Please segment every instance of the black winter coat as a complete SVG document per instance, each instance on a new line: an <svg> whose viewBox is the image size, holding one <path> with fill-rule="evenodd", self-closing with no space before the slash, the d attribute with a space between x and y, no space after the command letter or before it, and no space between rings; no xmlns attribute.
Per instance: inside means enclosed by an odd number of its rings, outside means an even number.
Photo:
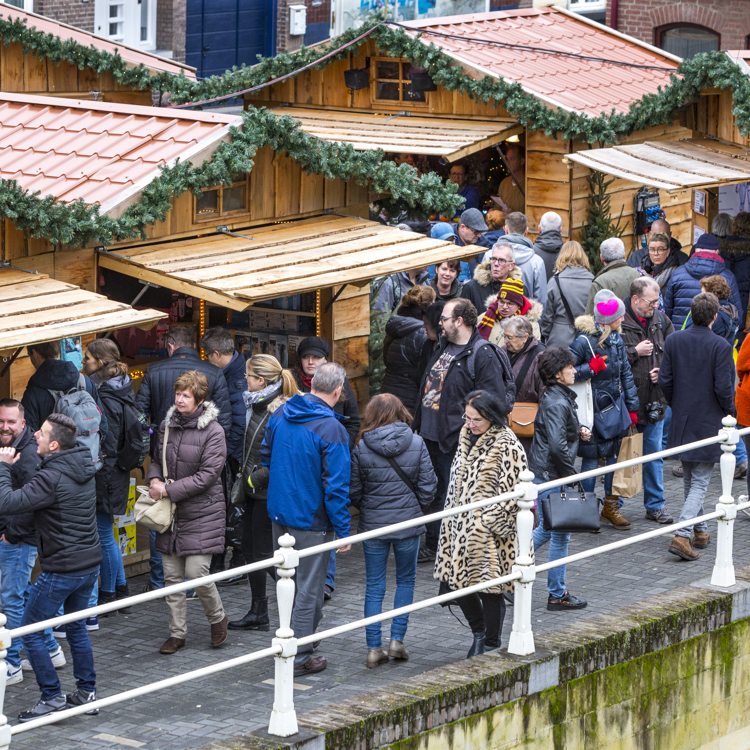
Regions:
<svg viewBox="0 0 750 750"><path fill-rule="evenodd" d="M597 343L602 331L591 316L581 316L575 320L576 330L576 337L570 347L575 358L576 372L576 382L591 379L595 409L602 393L608 393L616 402L623 393L628 411L638 412L639 404L637 391L623 342L618 332L612 332L601 347ZM588 458L599 458L617 455L621 438L602 439L593 428L590 441L580 441L578 449L579 455ZM606 369L595 375L589 366L593 354L597 354L606 359Z"/></svg>
<svg viewBox="0 0 750 750"><path fill-rule="evenodd" d="M750 299L750 238L739 236L731 236L724 238L719 238L720 246L720 255L725 261L727 269L734 274L737 283L741 304L740 311L742 320L746 321L745 326L747 326L746 316Z"/></svg>
<svg viewBox="0 0 750 750"><path fill-rule="evenodd" d="M467 345L451 362L445 376L441 393L438 417L440 438L439 445L442 452L451 453L455 450L461 429L464 425L462 399L474 390L486 390L498 397L501 403L509 405L509 401L515 401L515 383L512 378L512 371L506 354L486 341L475 328ZM413 428L415 432L419 431L425 383L433 366L443 353L448 344L447 338L441 337L439 344L426 367L421 381ZM468 358L474 354L474 377L469 373ZM506 372L510 375L510 379L506 379Z"/></svg>
<svg viewBox="0 0 750 750"><path fill-rule="evenodd" d="M210 363L201 359L199 353L192 347L186 346L176 349L169 358L155 362L148 366L136 397L136 404L140 411L149 416L152 424L159 425L163 422L167 412L174 404L174 385L179 376L188 371L196 370L207 376L209 385L209 393L207 399L213 402L219 411L218 421L228 435L232 425L232 411L226 381L221 370Z"/></svg>
<svg viewBox="0 0 750 750"><path fill-rule="evenodd" d="M129 404L135 407L135 397L130 376L111 378L98 386L99 395L108 421L109 429L106 437L101 446L102 467L96 474L97 510L112 516L124 514L126 509L130 483L130 472L121 469L117 464L119 455L123 447L123 425L125 404Z"/></svg>
<svg viewBox="0 0 750 750"><path fill-rule="evenodd" d="M413 416L419 398L420 374L420 360L423 346L427 338L422 320L396 315L389 319L386 325L383 352L385 371L381 392L396 395Z"/></svg>
<svg viewBox="0 0 750 750"><path fill-rule="evenodd" d="M396 422L365 433L352 454L350 489L351 503L360 509L358 534L422 516L434 498L437 487L437 479L424 441L403 422ZM382 539L403 539L418 536L425 532L425 526L417 526L380 537ZM416 496L387 461L390 456L412 482L416 489Z"/></svg>
<svg viewBox="0 0 750 750"><path fill-rule="evenodd" d="M534 243L534 252L544 261L547 281L549 281L554 273L554 266L563 244L563 241L559 230L549 230L540 233Z"/></svg>
<svg viewBox="0 0 750 750"><path fill-rule="evenodd" d="M19 460L11 466L11 477L13 490L19 489L32 480L41 465L41 459L37 452L37 443L30 428L27 424L13 445L21 456ZM0 518L0 534L5 533L6 541L12 544L25 543L36 547L36 532L33 513L29 512Z"/></svg>
<svg viewBox="0 0 750 750"><path fill-rule="evenodd" d="M235 351L233 359L222 371L228 387L228 394L232 411L232 425L227 438L227 455L233 457L239 462L242 458L242 452L247 410L244 402L243 395L247 390L247 382L245 378L246 370L246 359Z"/></svg>
<svg viewBox="0 0 750 750"><path fill-rule="evenodd" d="M0 461L0 516L32 512L38 534L38 552L43 572L71 574L98 566L102 559L96 520L95 469L90 451L87 447L77 446L70 450L52 453L42 460L41 469L22 489L12 490L11 465Z"/></svg>
<svg viewBox="0 0 750 750"><path fill-rule="evenodd" d="M683 331L677 331L666 340L664 354L659 373L658 383L672 410L667 449L691 442L716 436L721 428L723 417L734 414L734 388L735 372L731 345L725 340L715 335L709 327L694 325ZM719 461L722 452L719 444L713 445L680 454L683 461L715 463Z"/></svg>
<svg viewBox="0 0 750 750"><path fill-rule="evenodd" d="M529 455L529 467L536 477L550 481L572 475L576 473L574 463L579 444L580 434L580 426L577 413L576 394L569 388L560 384L552 384L545 392L535 419L534 434Z"/></svg>
<svg viewBox="0 0 750 750"><path fill-rule="evenodd" d="M356 397L348 379L345 379L344 384L342 400L339 401L334 408L334 412L345 417L343 424L349 436L349 447L350 453L353 449L360 429L361 421ZM311 389L302 382L300 370L294 368L293 373L299 389L303 393L309 393Z"/></svg>
<svg viewBox="0 0 750 750"><path fill-rule="evenodd" d="M48 359L43 362L35 373L30 377L21 402L25 412L26 425L34 432L39 429L49 414L53 412L55 404L55 398L49 391L61 391L65 392L75 389L78 384L80 375L73 362L56 359ZM102 406L96 388L89 378L84 375L85 389L91 395L101 410ZM102 414L100 429L101 440L105 440L107 429L106 415Z"/></svg>

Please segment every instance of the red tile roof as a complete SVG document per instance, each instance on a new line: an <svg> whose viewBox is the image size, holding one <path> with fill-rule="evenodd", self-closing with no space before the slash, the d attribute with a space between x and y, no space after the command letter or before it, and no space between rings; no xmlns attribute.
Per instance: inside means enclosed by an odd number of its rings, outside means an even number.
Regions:
<svg viewBox="0 0 750 750"><path fill-rule="evenodd" d="M10 21L19 20L25 21L29 28L33 28L40 32L56 37L64 41L71 40L87 47L92 45L98 50L111 53L117 52L128 63L132 65L142 64L155 71L162 71L178 74L183 73L192 80L196 79L195 68L148 52L119 43L69 25L0 2L0 18Z"/></svg>
<svg viewBox="0 0 750 750"><path fill-rule="evenodd" d="M669 84L669 73L677 68L679 59L639 41L556 7L511 11L504 11L407 22L407 33L416 36L418 30L424 43L434 45L463 65L467 70L521 84L525 90L551 105L593 116L614 111L625 114L631 104ZM656 67L660 69L631 67L584 58L591 57ZM487 40L516 46L489 45L471 39ZM429 30L459 38L450 38L424 33Z"/></svg>
<svg viewBox="0 0 750 750"><path fill-rule="evenodd" d="M158 175L160 166L180 158L183 162L193 156L199 161L209 158L213 148L226 138L229 126L241 124L241 118L218 113L169 110L113 103L99 103L42 96L0 93L0 178L16 180L23 189L69 202L81 199L90 204L99 203L103 212L110 212L132 200L143 188Z"/></svg>

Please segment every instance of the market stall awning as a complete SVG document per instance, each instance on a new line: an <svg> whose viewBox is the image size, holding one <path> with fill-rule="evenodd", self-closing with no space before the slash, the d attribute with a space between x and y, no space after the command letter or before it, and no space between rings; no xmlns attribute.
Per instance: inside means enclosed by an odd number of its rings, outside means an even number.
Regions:
<svg viewBox="0 0 750 750"><path fill-rule="evenodd" d="M298 120L305 132L326 141L350 143L358 151L381 149L391 152L406 152L414 154L443 156L448 161L454 161L522 133L524 128L516 122L451 118L403 116L399 114L370 114L357 112L295 107L278 107L270 111L279 116L288 115Z"/></svg>
<svg viewBox="0 0 750 750"><path fill-rule="evenodd" d="M220 235L126 249L100 252L99 266L237 310L245 310L255 302L345 284L361 282L383 275L422 267L451 258L473 256L484 249L476 246L457 247L452 244L356 218L329 215L257 229L239 230L249 238Z"/></svg>
<svg viewBox="0 0 750 750"><path fill-rule="evenodd" d="M0 352L5 352L32 344L104 332L134 326L146 329L150 328L167 315L154 309L137 310L126 304L112 301L102 295L84 290L74 285L52 279L45 275L7 267L0 269Z"/></svg>
<svg viewBox="0 0 750 750"><path fill-rule="evenodd" d="M707 188L725 184L750 181L750 151L713 140L688 140L647 142L640 144L588 150L566 155L564 159L610 175L627 179L633 182L670 191L678 191L690 188Z"/></svg>

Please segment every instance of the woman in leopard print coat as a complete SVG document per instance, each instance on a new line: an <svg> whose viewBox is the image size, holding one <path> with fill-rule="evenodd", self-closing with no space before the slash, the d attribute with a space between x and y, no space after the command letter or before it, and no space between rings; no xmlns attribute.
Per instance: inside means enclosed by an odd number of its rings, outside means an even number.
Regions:
<svg viewBox="0 0 750 750"><path fill-rule="evenodd" d="M468 395L464 403L464 424L452 468L445 508L453 508L511 491L519 480L520 473L527 468L525 452L517 438L509 428L504 408L495 396L485 391L476 391ZM517 552L516 516L518 509L516 500L504 500L489 506L443 519L434 576L441 584L441 592L461 589L510 574ZM457 600L472 630L475 639L468 657L498 647L505 612L504 591L511 591L511 584L491 587L480 593L469 594Z"/></svg>

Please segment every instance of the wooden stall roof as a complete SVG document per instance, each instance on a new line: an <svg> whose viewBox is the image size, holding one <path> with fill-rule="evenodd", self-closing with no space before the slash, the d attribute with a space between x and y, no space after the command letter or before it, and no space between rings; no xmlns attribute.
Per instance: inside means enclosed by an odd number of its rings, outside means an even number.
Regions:
<svg viewBox="0 0 750 750"><path fill-rule="evenodd" d="M190 66L97 35L52 19L0 2L0 18L11 22L19 20L31 28L63 41L74 41L86 47L92 46L101 51L120 55L129 66L141 64L155 72L168 72L178 75L183 73L191 80L196 80L196 69Z"/></svg>
<svg viewBox="0 0 750 750"><path fill-rule="evenodd" d="M687 188L705 188L750 181L750 151L711 139L686 139L677 141L661 141L576 152L565 156L564 161L573 161L589 168L645 185L664 189L670 192L683 190Z"/></svg>
<svg viewBox="0 0 750 750"><path fill-rule="evenodd" d="M349 110L313 109L294 106L277 108L270 111L279 116L288 115L300 121L303 130L325 141L349 143L359 151L381 149L385 151L444 156L447 161L457 160L523 132L523 126L514 121L508 122L489 120L404 116L392 113L376 114L360 113Z"/></svg>
<svg viewBox="0 0 750 750"><path fill-rule="evenodd" d="M110 300L102 295L84 290L74 285L54 280L43 274L33 273L13 268L0 268L0 352L5 352L31 344L109 331L134 326L146 329L151 328L159 319L166 318L166 314L153 309L137 310L128 305Z"/></svg>
<svg viewBox="0 0 750 750"><path fill-rule="evenodd" d="M451 244L358 218L329 215L247 230L248 239L221 235L99 253L99 266L237 310L246 310L255 302L348 283L360 284L378 276L423 267L450 258L475 255L484 249L474 246L458 248Z"/></svg>

